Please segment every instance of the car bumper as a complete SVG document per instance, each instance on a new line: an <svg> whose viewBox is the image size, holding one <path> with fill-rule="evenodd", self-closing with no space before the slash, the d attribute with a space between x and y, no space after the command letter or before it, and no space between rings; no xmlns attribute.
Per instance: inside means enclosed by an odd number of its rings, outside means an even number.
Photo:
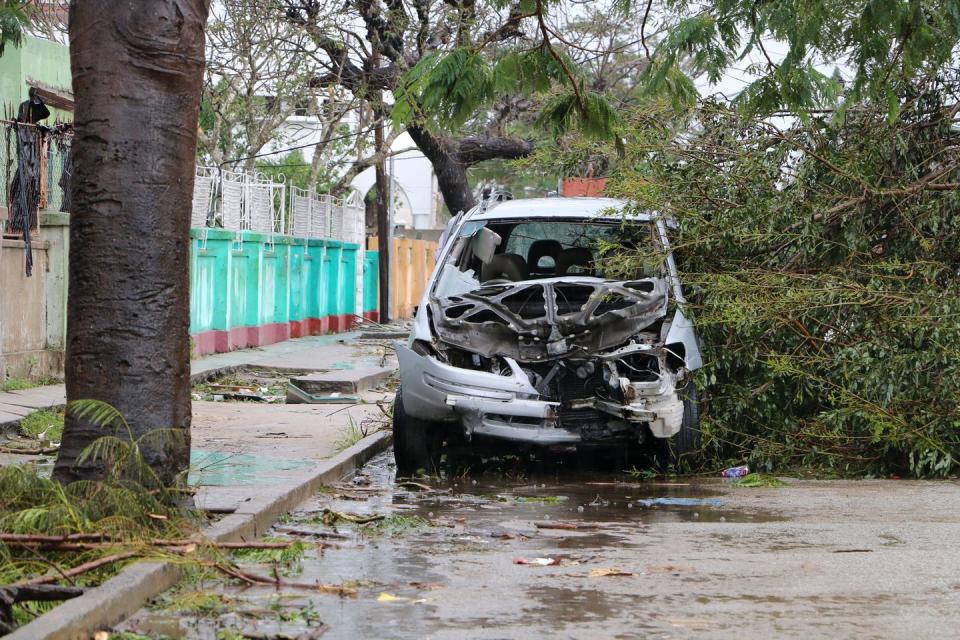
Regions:
<svg viewBox="0 0 960 640"><path fill-rule="evenodd" d="M511 363L512 376L500 375L450 366L432 358L415 353L409 347L398 345L397 350L403 391L405 412L414 418L431 421L457 422L461 424L467 437L477 435L512 441L543 445L578 443L582 440L580 433L559 427L560 403L540 400L538 392L515 363ZM629 404L622 404L596 399L578 402L578 408L592 408L611 417L631 423L648 425L653 435L660 438L670 437L679 431L683 413L683 404L671 386L669 391L657 395L645 394Z"/></svg>

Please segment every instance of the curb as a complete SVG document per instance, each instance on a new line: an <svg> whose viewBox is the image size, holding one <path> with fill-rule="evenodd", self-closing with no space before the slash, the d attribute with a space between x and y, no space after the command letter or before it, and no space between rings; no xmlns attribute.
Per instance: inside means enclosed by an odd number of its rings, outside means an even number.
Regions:
<svg viewBox="0 0 960 640"><path fill-rule="evenodd" d="M110 628L136 612L145 602L175 585L180 578L180 568L176 563L150 561L131 565L101 585L74 599L67 601L3 638L7 640L87 640L94 632ZM282 515L315 494L321 485L340 480L389 446L392 439L389 432L379 432L365 438L351 447L324 462L314 474L291 485L279 487L272 493L255 499L201 532L202 536L214 542L245 541L260 536Z"/></svg>

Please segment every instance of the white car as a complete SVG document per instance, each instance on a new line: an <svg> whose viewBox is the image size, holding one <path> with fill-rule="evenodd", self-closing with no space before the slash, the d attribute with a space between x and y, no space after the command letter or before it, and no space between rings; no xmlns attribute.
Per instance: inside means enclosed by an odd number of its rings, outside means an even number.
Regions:
<svg viewBox="0 0 960 640"><path fill-rule="evenodd" d="M670 442L673 455L683 455L700 449L697 393L688 376L703 364L693 325L683 314L684 299L668 241L666 221L654 214L624 215L622 201L604 198L553 198L495 201L489 198L459 219L451 228L417 312L407 346L398 346L401 385L396 398L393 424L395 457L400 474L435 470L445 447L455 443L470 447L483 440L498 441L520 451L535 445L567 448L602 445L620 448L630 443ZM665 259L657 266L628 280L606 277L598 252L604 241L630 247L649 242Z"/></svg>

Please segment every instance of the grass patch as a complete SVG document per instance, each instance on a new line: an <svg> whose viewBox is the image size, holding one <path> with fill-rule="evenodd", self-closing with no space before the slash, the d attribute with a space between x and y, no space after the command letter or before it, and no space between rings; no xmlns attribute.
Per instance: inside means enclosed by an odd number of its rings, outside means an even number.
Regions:
<svg viewBox="0 0 960 640"><path fill-rule="evenodd" d="M341 428L338 433L338 437L334 444L335 452L339 453L347 449L361 441L367 435L358 423L354 422L351 417L348 424Z"/></svg>
<svg viewBox="0 0 960 640"><path fill-rule="evenodd" d="M28 378L20 377L12 377L0 382L0 392L6 392L23 390L43 386L62 383L61 379L53 377Z"/></svg>
<svg viewBox="0 0 960 640"><path fill-rule="evenodd" d="M39 410L29 414L20 421L20 429L22 434L35 439L56 442L61 442L64 425L64 415L62 411Z"/></svg>
<svg viewBox="0 0 960 640"><path fill-rule="evenodd" d="M733 486L749 488L776 488L785 486L785 483L776 477L771 475L754 472L734 481Z"/></svg>

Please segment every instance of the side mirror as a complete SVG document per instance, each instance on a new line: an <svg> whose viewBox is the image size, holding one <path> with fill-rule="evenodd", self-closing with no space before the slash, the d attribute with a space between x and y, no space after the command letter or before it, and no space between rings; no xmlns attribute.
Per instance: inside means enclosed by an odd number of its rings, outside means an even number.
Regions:
<svg viewBox="0 0 960 640"><path fill-rule="evenodd" d="M484 264L488 264L492 259L496 249L502 241L501 236L487 228L483 227L478 232L472 243L473 254Z"/></svg>

